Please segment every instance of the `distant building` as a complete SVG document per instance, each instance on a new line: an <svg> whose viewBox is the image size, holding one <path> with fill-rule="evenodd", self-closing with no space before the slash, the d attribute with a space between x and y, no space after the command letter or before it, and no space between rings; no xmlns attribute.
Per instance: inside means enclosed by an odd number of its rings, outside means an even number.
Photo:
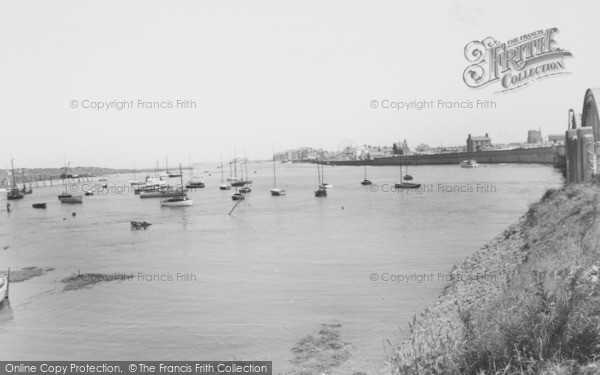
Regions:
<svg viewBox="0 0 600 375"><path fill-rule="evenodd" d="M393 144L393 154L405 155L409 155L411 151L407 144L406 138L402 143L398 142Z"/></svg>
<svg viewBox="0 0 600 375"><path fill-rule="evenodd" d="M418 153L431 153L431 148L429 145L422 143L420 145L416 147L415 152Z"/></svg>
<svg viewBox="0 0 600 375"><path fill-rule="evenodd" d="M542 143L543 141L541 130L537 129L539 130L529 130L528 132L527 143L532 144Z"/></svg>
<svg viewBox="0 0 600 375"><path fill-rule="evenodd" d="M548 135L548 142L549 142L555 145L564 145L565 143L565 135L563 134L556 134L554 135Z"/></svg>
<svg viewBox="0 0 600 375"><path fill-rule="evenodd" d="M467 144L467 152L472 152L477 151L488 150L492 148L491 139L487 132L485 136L477 136L473 137L469 134L466 142Z"/></svg>

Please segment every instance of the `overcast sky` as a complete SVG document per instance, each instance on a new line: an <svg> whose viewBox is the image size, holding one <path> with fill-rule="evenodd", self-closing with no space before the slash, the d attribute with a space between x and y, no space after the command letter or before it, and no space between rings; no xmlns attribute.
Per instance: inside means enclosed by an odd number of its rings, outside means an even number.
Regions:
<svg viewBox="0 0 600 375"><path fill-rule="evenodd" d="M64 154L73 166L87 165L123 168L152 167L168 155L169 163L215 161L246 148L250 158L270 158L273 143L278 151L307 145L334 150L344 144L390 145L402 137L412 148L423 142L433 146L464 144L467 134L490 134L494 143L525 141L528 129L541 128L544 134L565 132L568 108L580 111L586 87L600 87L600 49L592 25L597 24L600 5L594 1L477 1L281 1L216 0L170 1L57 1L5 1L0 4L0 168L10 164L11 153L17 167L61 167ZM474 90L463 83L462 73L469 64L463 55L466 44L489 36L505 41L536 30L557 27L556 44L574 54L564 61L571 74L540 80L520 90L497 95L499 84ZM400 111L370 107L371 100L386 101L432 100L460 101L492 99L498 104L496 109ZM176 101L195 100L197 109L148 109L100 110L81 108L84 101Z"/></svg>

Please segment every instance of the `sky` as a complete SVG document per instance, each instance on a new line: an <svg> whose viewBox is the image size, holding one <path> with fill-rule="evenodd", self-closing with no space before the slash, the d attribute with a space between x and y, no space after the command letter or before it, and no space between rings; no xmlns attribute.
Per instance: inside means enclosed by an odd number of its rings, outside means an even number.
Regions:
<svg viewBox="0 0 600 375"><path fill-rule="evenodd" d="M493 143L525 142L528 130L540 128L544 135L565 132L568 108L580 112L586 88L600 87L600 51L592 27L600 13L598 1L482 1L468 0L420 1L288 0L101 1L24 1L0 2L0 168L6 168L14 157L16 167L61 167L65 157L72 165L123 168L151 168L168 157L169 163L214 162L245 151L253 159L270 159L274 147L277 151L306 146L334 150L350 144L388 145L405 138L411 148L423 143L431 145L463 145L469 133L480 136L489 133ZM499 84L473 89L463 83L463 72L469 64L463 53L467 43L491 36L500 41L557 26L556 43L574 55L564 60L569 74L540 80L522 89L498 94ZM464 101L495 100L495 109L399 110L381 107L384 100L392 102L422 100ZM178 99L194 101L197 108L138 108L140 102L171 102L175 107ZM134 101L132 109L89 109L92 103Z"/></svg>

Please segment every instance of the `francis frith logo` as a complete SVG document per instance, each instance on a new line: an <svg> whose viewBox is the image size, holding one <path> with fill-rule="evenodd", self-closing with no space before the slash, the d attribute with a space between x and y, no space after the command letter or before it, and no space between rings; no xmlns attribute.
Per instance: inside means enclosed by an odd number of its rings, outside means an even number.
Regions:
<svg viewBox="0 0 600 375"><path fill-rule="evenodd" d="M510 91L527 85L541 78L559 75L567 73L564 58L572 55L569 51L559 48L554 38L558 28L549 28L544 30L542 29L514 38L502 43L491 37L487 37L481 41L472 41L464 49L465 58L472 64L464 70L463 78L466 85L473 88L479 88L496 82L500 83L501 88L498 92Z"/></svg>

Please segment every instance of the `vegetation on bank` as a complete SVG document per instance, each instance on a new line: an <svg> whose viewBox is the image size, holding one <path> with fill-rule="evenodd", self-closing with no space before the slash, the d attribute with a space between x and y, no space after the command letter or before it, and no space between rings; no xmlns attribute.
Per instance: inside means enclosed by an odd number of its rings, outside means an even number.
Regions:
<svg viewBox="0 0 600 375"><path fill-rule="evenodd" d="M600 374L600 184L594 183L547 191L539 203L533 204L519 224L510 229L495 243L458 265L453 272L459 280L448 286L440 300L409 324L409 340L395 347L388 364L389 373L397 374ZM460 278L485 262L490 275L505 273L506 277Z"/></svg>

